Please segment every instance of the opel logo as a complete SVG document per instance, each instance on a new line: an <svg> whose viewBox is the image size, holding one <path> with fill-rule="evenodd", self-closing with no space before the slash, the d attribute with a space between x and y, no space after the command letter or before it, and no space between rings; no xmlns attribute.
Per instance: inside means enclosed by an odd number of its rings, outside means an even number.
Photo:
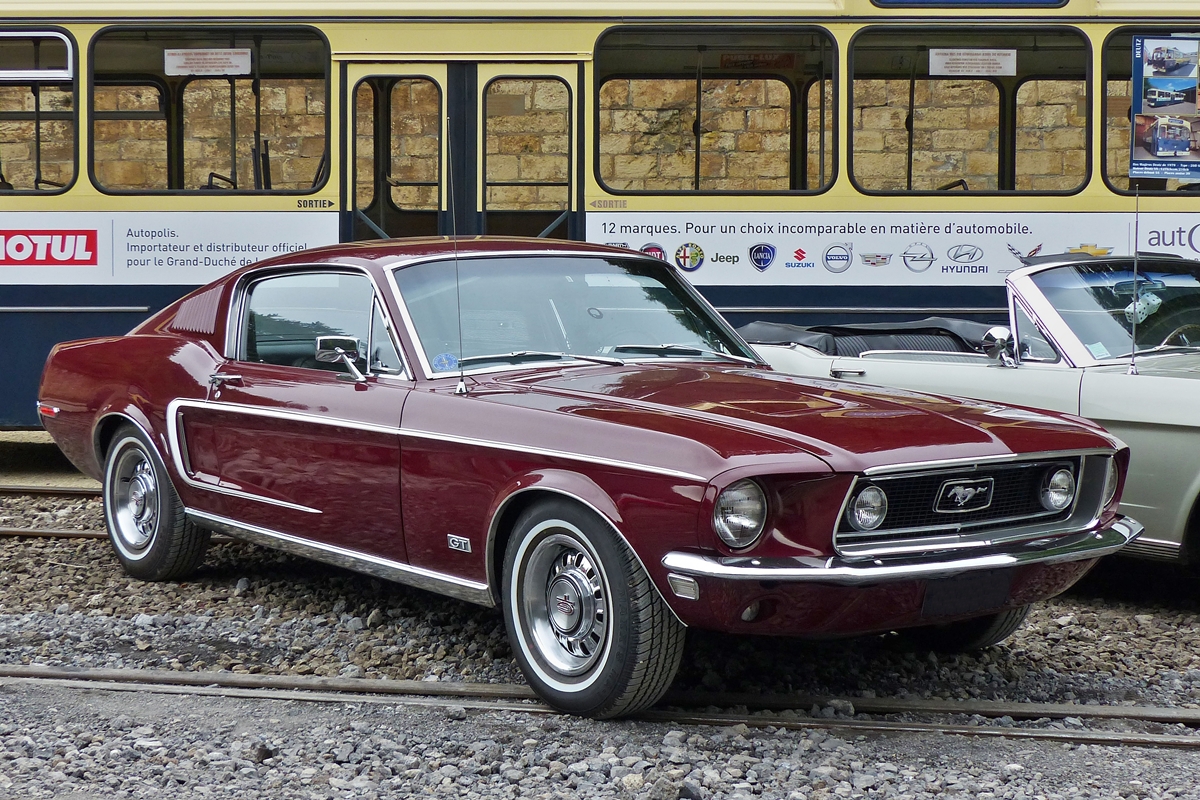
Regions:
<svg viewBox="0 0 1200 800"><path fill-rule="evenodd" d="M947 253L947 257L953 261L966 264L977 262L983 257L983 249L977 246L968 244L960 244L951 248Z"/></svg>
<svg viewBox="0 0 1200 800"><path fill-rule="evenodd" d="M914 242L908 246L902 255L903 262L910 271L921 272L927 271L936 259L929 245L922 242Z"/></svg>

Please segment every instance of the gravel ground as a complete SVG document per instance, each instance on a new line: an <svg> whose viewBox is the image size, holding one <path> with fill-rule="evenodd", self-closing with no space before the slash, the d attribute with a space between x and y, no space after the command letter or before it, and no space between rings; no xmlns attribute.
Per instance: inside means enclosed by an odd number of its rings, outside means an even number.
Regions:
<svg viewBox="0 0 1200 800"><path fill-rule="evenodd" d="M463 796L856 797L927 797L955 793L971 797L1199 797L1197 757L1173 751L1109 750L918 736L842 741L824 734L692 729L681 739L645 723L598 723L554 717L552 733L520 732L532 717L470 711L471 726L440 712L363 708L353 712L297 703L251 713L229 710L225 728L201 711L176 711L184 705L235 707L233 700L138 697L150 716L170 712L184 721L141 719L116 694L109 714L96 691L55 700L52 689L8 681L0 689L0 798L8 779L28 797L266 796L283 797L399 797L418 792ZM144 583L123 575L105 540L0 539L0 663L175 669L425 680L522 682L506 641L500 613L241 543L214 544L200 573L185 583ZM1003 644L980 654L946 657L909 649L894 636L815 642L691 633L676 689L876 696L965 698L1200 707L1200 579L1165 565L1112 559L1071 592L1035 609L1025 627ZM96 500L0 497L0 527L95 528L103 523ZM262 725L265 717L293 718L302 708L321 722ZM817 713L854 713L833 706Z"/></svg>

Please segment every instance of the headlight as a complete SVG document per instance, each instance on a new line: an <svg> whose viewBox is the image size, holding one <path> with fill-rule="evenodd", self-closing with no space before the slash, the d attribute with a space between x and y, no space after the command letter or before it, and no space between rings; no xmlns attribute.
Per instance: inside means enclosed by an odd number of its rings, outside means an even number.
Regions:
<svg viewBox="0 0 1200 800"><path fill-rule="evenodd" d="M855 497L847 510L847 518L852 527L859 531L870 531L880 527L887 513L887 497L883 490L877 486L869 485L861 490Z"/></svg>
<svg viewBox="0 0 1200 800"><path fill-rule="evenodd" d="M1116 493L1119 482L1119 473L1117 465L1116 457L1108 459L1105 482L1102 507L1107 508L1113 500Z"/></svg>
<svg viewBox="0 0 1200 800"><path fill-rule="evenodd" d="M1041 503L1046 510L1053 511L1060 511L1066 509L1073 502L1076 486L1074 477L1070 469L1060 468L1047 475L1044 479L1040 494Z"/></svg>
<svg viewBox="0 0 1200 800"><path fill-rule="evenodd" d="M713 514L713 526L722 540L733 549L743 549L753 544L763 530L766 520L767 504L765 496L758 484L750 480L741 480L726 488L717 498Z"/></svg>

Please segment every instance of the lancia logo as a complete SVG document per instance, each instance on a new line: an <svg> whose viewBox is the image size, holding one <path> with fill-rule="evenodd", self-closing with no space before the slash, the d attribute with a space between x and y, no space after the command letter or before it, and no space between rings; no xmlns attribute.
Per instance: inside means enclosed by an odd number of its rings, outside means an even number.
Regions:
<svg viewBox="0 0 1200 800"><path fill-rule="evenodd" d="M951 480L944 482L939 490L934 510L940 513L959 513L982 510L991 506L994 480L990 478L973 480Z"/></svg>
<svg viewBox="0 0 1200 800"><path fill-rule="evenodd" d="M569 596L564 594L563 596L556 598L556 607L559 612L565 615L570 616L574 614L576 609L576 604L571 600Z"/></svg>

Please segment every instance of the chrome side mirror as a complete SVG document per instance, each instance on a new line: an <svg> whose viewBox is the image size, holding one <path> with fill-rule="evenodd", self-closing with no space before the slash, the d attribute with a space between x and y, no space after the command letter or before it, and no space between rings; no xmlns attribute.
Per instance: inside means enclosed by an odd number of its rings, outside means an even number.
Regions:
<svg viewBox="0 0 1200 800"><path fill-rule="evenodd" d="M998 361L999 365L1005 367L1015 367L1014 346L1011 330L1003 326L995 326L986 331L982 340L984 350L988 357Z"/></svg>
<svg viewBox="0 0 1200 800"><path fill-rule="evenodd" d="M338 375L339 379L350 380L356 383L366 382L366 376L356 367L355 362L359 354L360 342L357 337L336 336L321 336L316 338L316 349L315 360L322 363L341 363L345 365L348 371L349 375Z"/></svg>

